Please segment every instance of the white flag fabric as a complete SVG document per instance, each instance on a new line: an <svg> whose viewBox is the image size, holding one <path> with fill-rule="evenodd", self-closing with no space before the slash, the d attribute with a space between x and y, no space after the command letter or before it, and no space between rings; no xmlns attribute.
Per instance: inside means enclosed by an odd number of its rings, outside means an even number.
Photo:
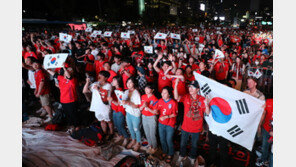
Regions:
<svg viewBox="0 0 296 167"><path fill-rule="evenodd" d="M195 72L194 73L195 78L198 82L200 87L200 91L202 96L207 96L210 100L209 106L211 111L207 117L205 114L205 119L208 125L209 125L209 129L212 133L225 138L246 148L251 151L253 147L255 137L258 127L264 108L265 101L256 98L252 96L219 83Z"/></svg>
<svg viewBox="0 0 296 167"><path fill-rule="evenodd" d="M93 91L92 94L92 98L91 105L89 111L95 112L95 114L96 118L101 117L101 113L97 111L102 111L109 112L111 108L110 105L107 104L107 105L103 103L100 93L97 91Z"/></svg>
<svg viewBox="0 0 296 167"><path fill-rule="evenodd" d="M91 33L91 37L97 37L97 35L101 35L102 33L102 31L98 30L94 30L92 34Z"/></svg>
<svg viewBox="0 0 296 167"><path fill-rule="evenodd" d="M127 32L121 32L121 38L128 39L130 38L130 34Z"/></svg>
<svg viewBox="0 0 296 167"><path fill-rule="evenodd" d="M153 47L151 46L144 46L144 52L149 54L153 54Z"/></svg>
<svg viewBox="0 0 296 167"><path fill-rule="evenodd" d="M111 37L112 33L112 31L105 31L104 33L104 37Z"/></svg>
<svg viewBox="0 0 296 167"><path fill-rule="evenodd" d="M206 45L200 44L199 45L199 49L198 47L199 52L203 52L202 51L205 46Z"/></svg>
<svg viewBox="0 0 296 167"><path fill-rule="evenodd" d="M124 92L119 90L116 90L114 91L117 98L121 106L123 105L122 102L124 99L123 100L124 94Z"/></svg>
<svg viewBox="0 0 296 167"><path fill-rule="evenodd" d="M128 33L131 34L135 34L135 31L133 30L128 30Z"/></svg>
<svg viewBox="0 0 296 167"><path fill-rule="evenodd" d="M252 72L249 68L248 72L248 76L254 76L254 72Z"/></svg>
<svg viewBox="0 0 296 167"><path fill-rule="evenodd" d="M154 39L166 39L167 35L168 34L161 33L157 33L154 37Z"/></svg>
<svg viewBox="0 0 296 167"><path fill-rule="evenodd" d="M65 33L59 33L59 40L62 41L67 42L65 43L70 43L72 39L72 36Z"/></svg>
<svg viewBox="0 0 296 167"><path fill-rule="evenodd" d="M219 58L224 58L225 57L222 51L218 49L216 49L215 52L214 58L218 59Z"/></svg>
<svg viewBox="0 0 296 167"><path fill-rule="evenodd" d="M60 53L56 54L51 54L45 55L43 63L44 69L59 68L63 66L63 64L66 60L68 56L68 54L66 53Z"/></svg>
<svg viewBox="0 0 296 167"><path fill-rule="evenodd" d="M181 38L180 39L180 34L171 33L170 36L172 39L176 39L180 40Z"/></svg>
<svg viewBox="0 0 296 167"><path fill-rule="evenodd" d="M92 27L89 27L85 29L85 32L92 32Z"/></svg>
<svg viewBox="0 0 296 167"><path fill-rule="evenodd" d="M197 32L199 30L196 29L192 29L192 32Z"/></svg>

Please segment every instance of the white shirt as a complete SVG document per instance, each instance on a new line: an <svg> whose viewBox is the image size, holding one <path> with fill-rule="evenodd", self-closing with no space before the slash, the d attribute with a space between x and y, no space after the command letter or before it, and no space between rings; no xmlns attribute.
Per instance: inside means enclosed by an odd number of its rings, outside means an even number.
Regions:
<svg viewBox="0 0 296 167"><path fill-rule="evenodd" d="M35 77L34 76L35 72L31 70L28 70L28 79L32 84L30 86L31 89L36 89Z"/></svg>
<svg viewBox="0 0 296 167"><path fill-rule="evenodd" d="M112 70L117 73L118 72L120 68L120 64L118 65L117 63L113 63L115 64L112 64L111 69Z"/></svg>
<svg viewBox="0 0 296 167"><path fill-rule="evenodd" d="M136 117L140 117L141 115L140 109L138 108L134 108L128 105L124 105L124 107L128 113ZM130 96L130 101L134 103L136 105L140 105L141 103L141 97L139 92L137 91L139 90L134 90L132 93L131 98ZM130 90L126 90L124 93L126 97L128 97L129 91Z"/></svg>
<svg viewBox="0 0 296 167"><path fill-rule="evenodd" d="M106 98L103 96L109 96L107 97L111 96L111 89L112 87L110 83L107 83L101 88L108 91L107 95L100 93L96 90L94 89L94 85L99 85L99 82L95 82L89 86L90 89L92 93L92 98L91 102L90 111L96 111L94 112L104 110L110 110L110 105L106 105L102 102L102 99Z"/></svg>

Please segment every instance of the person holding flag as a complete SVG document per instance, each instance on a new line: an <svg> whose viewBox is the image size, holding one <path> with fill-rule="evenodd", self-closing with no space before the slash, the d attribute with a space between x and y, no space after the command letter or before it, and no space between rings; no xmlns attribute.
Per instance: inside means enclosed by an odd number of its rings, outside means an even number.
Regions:
<svg viewBox="0 0 296 167"><path fill-rule="evenodd" d="M197 157L197 145L199 138L199 134L202 132L203 128L204 113L206 113L208 116L210 112L207 99L199 94L199 85L197 81L196 80L192 81L189 85L189 93L183 96L179 96L178 86L179 82L179 77L177 80L176 78L176 83L174 89L174 97L178 102L182 102L184 105L184 114L181 133L181 137L180 156L177 163L180 163L185 158L186 154L186 149L189 136L191 136L191 149L189 154L189 158L192 166L193 164L194 166L195 160Z"/></svg>

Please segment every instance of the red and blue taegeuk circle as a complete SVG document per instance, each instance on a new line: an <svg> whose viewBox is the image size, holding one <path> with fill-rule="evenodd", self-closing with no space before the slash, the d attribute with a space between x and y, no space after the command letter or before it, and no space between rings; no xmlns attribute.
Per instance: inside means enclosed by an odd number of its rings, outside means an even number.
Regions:
<svg viewBox="0 0 296 167"><path fill-rule="evenodd" d="M230 106L228 102L225 100L219 97L216 97L212 98L209 105L210 105L212 112L212 116L215 121L219 123L226 123L231 119L232 115L232 111Z"/></svg>
<svg viewBox="0 0 296 167"><path fill-rule="evenodd" d="M55 57L51 59L51 64L54 64L56 62L56 58Z"/></svg>

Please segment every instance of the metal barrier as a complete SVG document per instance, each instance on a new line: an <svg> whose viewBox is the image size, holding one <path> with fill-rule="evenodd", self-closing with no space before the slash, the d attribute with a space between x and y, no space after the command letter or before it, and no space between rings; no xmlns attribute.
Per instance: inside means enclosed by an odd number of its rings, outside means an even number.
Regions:
<svg viewBox="0 0 296 167"><path fill-rule="evenodd" d="M267 98L272 98L273 96L273 69L269 68L265 68L259 67L261 68L254 67L250 67L248 68L247 68L245 73L243 77L242 84L242 89L240 90L244 90L247 89L247 84L248 72L249 70L255 73L258 68L261 73L262 73L262 76L259 78L258 79L257 89L261 91L265 96Z"/></svg>

